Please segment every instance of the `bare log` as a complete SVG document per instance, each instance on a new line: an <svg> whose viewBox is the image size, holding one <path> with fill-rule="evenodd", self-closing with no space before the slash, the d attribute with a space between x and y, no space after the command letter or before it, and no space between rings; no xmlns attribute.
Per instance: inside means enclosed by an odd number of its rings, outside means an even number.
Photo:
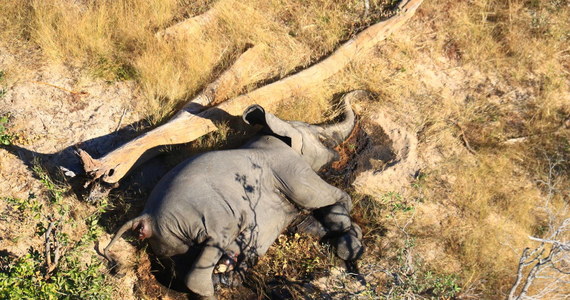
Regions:
<svg viewBox="0 0 570 300"><path fill-rule="evenodd" d="M246 107L254 103L262 105L269 111L284 100L292 97L295 90L319 84L336 74L357 57L366 53L400 27L412 17L423 0L405 0L399 5L400 12L394 16L369 27L339 47L332 55L320 62L300 72L268 85L259 88L251 92L226 101L216 106L200 112L199 106L210 104L214 99L208 95L208 86L203 94L199 95L196 100L197 106L190 103L173 117L170 121L136 138L99 159L93 159L84 150L79 150L79 154L83 162L85 171L93 180L100 179L108 183L115 183L124 177L141 156L148 150L161 145L180 144L192 141L217 129L213 121L219 120L220 111L233 115L240 115ZM216 91L221 84L219 81L216 86L209 85ZM219 78L227 77L231 79L231 75L226 73Z"/></svg>
<svg viewBox="0 0 570 300"><path fill-rule="evenodd" d="M265 44L261 43L254 46L246 51L236 60L232 66L213 82L206 86L202 92L183 107L183 110L194 114L204 110L205 106L216 104L226 100L229 94L233 92L238 91L249 85L278 75L279 71L270 63L264 59L264 55L269 47Z"/></svg>
<svg viewBox="0 0 570 300"><path fill-rule="evenodd" d="M217 11L214 9L210 9L204 13L188 19L182 22L176 24L156 33L156 37L162 40L168 41L178 39L184 39L188 37L193 36L201 35L205 27L214 22Z"/></svg>

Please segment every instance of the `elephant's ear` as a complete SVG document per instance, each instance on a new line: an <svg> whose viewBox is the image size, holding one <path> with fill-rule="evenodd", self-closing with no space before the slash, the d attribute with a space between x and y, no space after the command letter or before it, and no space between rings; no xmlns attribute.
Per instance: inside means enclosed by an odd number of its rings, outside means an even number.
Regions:
<svg viewBox="0 0 570 300"><path fill-rule="evenodd" d="M290 146L301 155L302 153L302 147L303 141L302 134L289 123L278 118L272 114L266 112L261 106L256 104L248 107L244 112L242 116L243 119L247 124L254 125L258 124L263 126L274 134L283 137L290 139Z"/></svg>

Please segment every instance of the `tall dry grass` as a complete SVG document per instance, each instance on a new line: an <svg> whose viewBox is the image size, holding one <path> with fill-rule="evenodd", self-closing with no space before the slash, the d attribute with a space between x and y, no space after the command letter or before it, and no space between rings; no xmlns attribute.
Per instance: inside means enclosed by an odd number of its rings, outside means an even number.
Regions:
<svg viewBox="0 0 570 300"><path fill-rule="evenodd" d="M79 66L86 66L94 75L110 80L137 79L147 101L138 104L138 108L158 121L171 113L179 103L186 101L228 66L247 47L261 43L267 44L266 59L283 76L331 52L339 42L349 37L360 25L372 22L383 14L388 1L375 1L367 19L362 18L363 6L359 1L340 2L327 0L311 1L237 1L233 0L188 2L180 0L154 1L127 0L111 1L69 1L65 0L43 1L22 1L8 0L1 3L0 8L3 12L0 22L5 27L1 34L5 38L21 37L39 46L44 54L50 58ZM207 24L199 34L167 42L158 40L155 33L188 18L204 12L210 9L215 10L214 21ZM235 95L236 91L230 91L229 95Z"/></svg>
<svg viewBox="0 0 570 300"><path fill-rule="evenodd" d="M547 212L544 206L549 190L544 184L552 161L559 161L554 173L557 182L550 212L557 221L570 217L563 208L569 204L570 130L568 120L570 113L570 35L570 5L565 1L481 1L460 1L426 2L406 34L396 35L384 46L380 47L374 59L368 57L347 70L343 79L329 83L330 90L342 85L373 90L377 95L377 105L417 132L423 146L421 150L426 167L421 182L408 196L414 201L417 212L408 233L418 238L418 245L444 245L440 250L422 248L425 266L444 272L459 273L465 294L492 298L505 296L513 281L522 249L536 245L527 236L545 236ZM379 220L396 231L398 221ZM444 267L439 259L445 259L449 267ZM410 218L410 214L402 214L401 218Z"/></svg>

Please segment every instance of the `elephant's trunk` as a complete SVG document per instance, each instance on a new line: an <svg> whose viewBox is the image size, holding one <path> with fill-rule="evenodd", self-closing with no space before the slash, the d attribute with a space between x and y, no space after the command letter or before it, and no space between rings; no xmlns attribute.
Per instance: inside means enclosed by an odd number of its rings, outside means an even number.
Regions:
<svg viewBox="0 0 570 300"><path fill-rule="evenodd" d="M343 96L344 112L344 120L338 123L332 124L327 126L323 126L323 130L320 134L327 140L332 142L332 147L337 146L349 137L354 127L356 118L351 106L351 98L358 96L365 93L364 91L353 91Z"/></svg>
<svg viewBox="0 0 570 300"><path fill-rule="evenodd" d="M109 256L109 251L112 245L128 230L134 230L142 224L142 225L146 226L150 226L149 221L149 216L146 214L144 214L131 220L130 220L121 227L106 247L103 252L105 258L111 263L115 261Z"/></svg>

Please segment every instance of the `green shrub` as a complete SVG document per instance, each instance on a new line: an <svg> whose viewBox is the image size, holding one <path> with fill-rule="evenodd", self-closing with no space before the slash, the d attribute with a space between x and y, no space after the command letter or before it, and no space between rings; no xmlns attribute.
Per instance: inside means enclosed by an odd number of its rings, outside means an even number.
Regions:
<svg viewBox="0 0 570 300"><path fill-rule="evenodd" d="M91 259L91 264L84 265L72 255L66 255L55 270L49 274L45 274L44 255L31 247L29 253L19 258L0 257L0 299L111 299L112 288L105 282L104 274L99 270L100 264Z"/></svg>
<svg viewBox="0 0 570 300"><path fill-rule="evenodd" d="M7 145L11 145L12 143L13 135L9 134L7 129L5 125L9 122L9 116L7 115L2 115L4 116L0 116L0 144ZM0 98L4 95L4 90L0 88Z"/></svg>

